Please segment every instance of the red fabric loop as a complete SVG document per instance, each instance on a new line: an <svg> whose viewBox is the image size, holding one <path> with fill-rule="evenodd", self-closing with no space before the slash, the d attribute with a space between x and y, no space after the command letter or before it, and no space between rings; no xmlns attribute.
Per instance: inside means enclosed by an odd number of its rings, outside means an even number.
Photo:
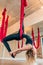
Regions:
<svg viewBox="0 0 43 65"><path fill-rule="evenodd" d="M37 46L35 45L35 41L34 34L33 27L32 30L32 35L33 45L34 45L36 49L38 49L40 45L40 32L38 27L38 37L37 42Z"/></svg>
<svg viewBox="0 0 43 65"><path fill-rule="evenodd" d="M0 41L6 36L7 28L8 27L8 16L7 16L7 19L5 19L6 18L6 8L4 8L3 12L2 12L2 16L4 17L2 18L2 24L0 28ZM5 20L7 20L5 21Z"/></svg>

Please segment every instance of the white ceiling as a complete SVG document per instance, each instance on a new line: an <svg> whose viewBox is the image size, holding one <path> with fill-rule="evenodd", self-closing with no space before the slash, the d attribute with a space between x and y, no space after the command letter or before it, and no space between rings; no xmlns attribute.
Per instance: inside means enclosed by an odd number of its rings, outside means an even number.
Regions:
<svg viewBox="0 0 43 65"><path fill-rule="evenodd" d="M30 36L32 33L32 28L33 28L35 36L39 35L38 34L38 28L39 26L40 34L42 37L43 35L43 21L39 21L41 22L35 24L30 27L31 28L29 32L28 30L27 32Z"/></svg>
<svg viewBox="0 0 43 65"><path fill-rule="evenodd" d="M7 9L7 13L9 16L9 26L12 25L18 21L20 17L20 4L21 4L20 0L0 0L0 14L1 14L3 9L6 7ZM28 5L25 9L25 12L26 16L27 16L40 8L42 4L43 0L26 0L28 1ZM1 19L1 15L0 17Z"/></svg>
<svg viewBox="0 0 43 65"><path fill-rule="evenodd" d="M9 16L9 26L11 26L19 20L20 16L20 4L21 4L20 0L0 0L0 20L1 22L2 15L1 14L4 8L6 7L7 9L7 13ZM26 0L28 1L28 5L25 9L25 15L26 13L25 17L26 17L33 13L39 9L40 9L43 4L43 0ZM43 22L41 22L32 26L34 29L35 30L37 30L37 28L39 25L41 32L43 28ZM29 31L28 30L28 32L29 32Z"/></svg>

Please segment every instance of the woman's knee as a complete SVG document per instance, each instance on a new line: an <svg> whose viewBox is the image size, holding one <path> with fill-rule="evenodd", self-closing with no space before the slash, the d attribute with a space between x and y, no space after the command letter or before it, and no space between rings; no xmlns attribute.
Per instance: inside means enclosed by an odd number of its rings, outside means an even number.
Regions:
<svg viewBox="0 0 43 65"><path fill-rule="evenodd" d="M4 38L3 37L2 42L5 42L6 40L6 38Z"/></svg>

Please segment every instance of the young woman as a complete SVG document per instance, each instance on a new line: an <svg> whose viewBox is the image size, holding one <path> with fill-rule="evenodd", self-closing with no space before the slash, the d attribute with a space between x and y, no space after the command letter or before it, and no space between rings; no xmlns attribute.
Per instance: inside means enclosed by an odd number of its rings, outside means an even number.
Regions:
<svg viewBox="0 0 43 65"><path fill-rule="evenodd" d="M22 52L22 51L26 51L32 49L32 45L28 43L29 44L27 44L21 48L18 49L10 52L10 55L14 54L13 55L14 57L18 54Z"/></svg>
<svg viewBox="0 0 43 65"><path fill-rule="evenodd" d="M11 41L11 40L22 40L20 39L20 34L19 33L16 33L16 34L12 34L6 37L2 41L5 46L7 48L8 52L11 52L11 50L9 44L8 44L8 41ZM26 39L26 48L29 48L29 50L32 44L32 39L27 35L26 34L22 34L22 38L25 38ZM25 50L24 47L23 50ZM29 46L27 44L29 44ZM21 48L22 51L22 48ZM29 43L30 43L30 44ZM29 46L30 46L30 47Z"/></svg>
<svg viewBox="0 0 43 65"><path fill-rule="evenodd" d="M30 50L32 43L32 39L31 39L29 35L28 37L28 35L23 33L22 36L22 38L20 38L20 31L19 29L18 33L14 34L16 33L9 35L2 40L3 44L4 44L8 51L9 52L11 52L11 49L8 43L8 41L14 40L18 40L17 41L22 39L25 38L26 40L26 48L21 48L21 50L27 50L28 47ZM22 27L24 33L24 25L22 23ZM16 55L13 56L13 53L11 56L14 57ZM30 46L27 45L28 43L29 45ZM17 53L18 53L18 52L17 51Z"/></svg>
<svg viewBox="0 0 43 65"><path fill-rule="evenodd" d="M37 65L36 60L37 52L36 54L36 49L35 49L33 45L32 47L32 45L28 43L29 44L27 44L23 47L14 51L10 52L10 55L14 54L12 55L14 56L18 55L16 54L23 52L21 51L26 51L26 59L25 64L28 65Z"/></svg>

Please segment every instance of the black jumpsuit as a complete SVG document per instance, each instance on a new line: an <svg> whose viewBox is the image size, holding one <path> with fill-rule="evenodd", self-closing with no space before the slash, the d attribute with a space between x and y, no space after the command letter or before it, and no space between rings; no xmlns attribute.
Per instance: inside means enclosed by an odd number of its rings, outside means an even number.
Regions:
<svg viewBox="0 0 43 65"><path fill-rule="evenodd" d="M6 37L2 40L3 44L4 44L8 51L9 53L11 51L10 47L7 41L16 40L21 40L20 37L20 29L19 32L15 34L16 33L12 34L11 34ZM26 44L29 44L27 43L32 44L32 40L29 35L23 33L22 35L23 36L21 37L26 39ZM22 27L23 29L24 32L24 26ZM13 57L13 56L12 55L12 57Z"/></svg>

